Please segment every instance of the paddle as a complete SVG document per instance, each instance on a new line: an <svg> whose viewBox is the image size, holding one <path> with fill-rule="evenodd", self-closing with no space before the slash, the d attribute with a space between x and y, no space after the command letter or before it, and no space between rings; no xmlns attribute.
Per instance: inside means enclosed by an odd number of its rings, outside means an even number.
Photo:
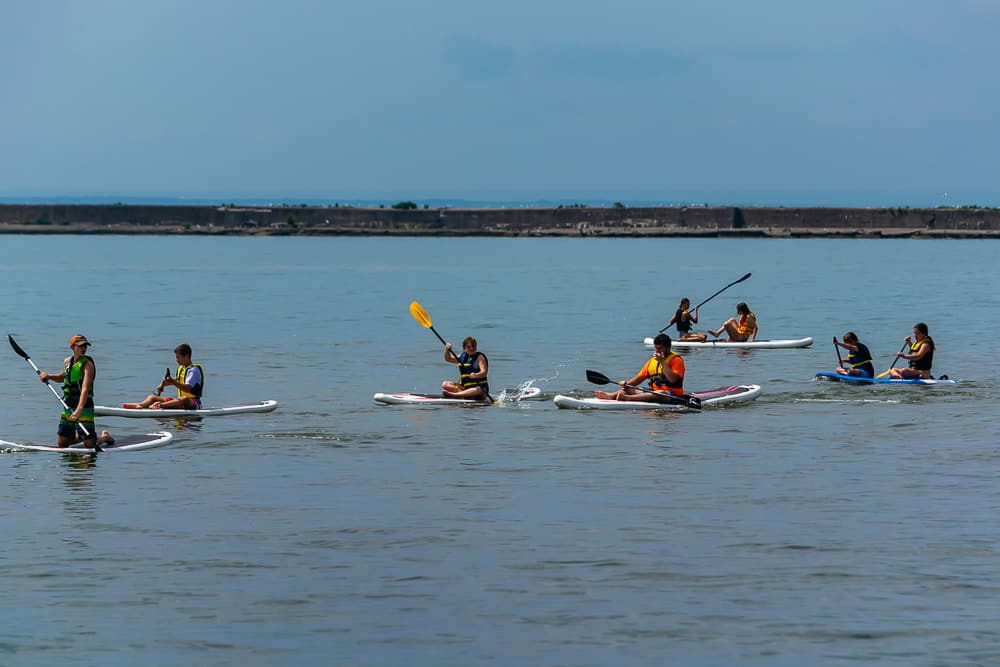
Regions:
<svg viewBox="0 0 1000 667"><path fill-rule="evenodd" d="M699 308L703 305L717 296L730 287L751 278L751 274L749 271L747 274L727 285L710 296L694 307L692 310ZM669 324L659 331L661 333L665 332L672 324Z"/></svg>
<svg viewBox="0 0 1000 667"><path fill-rule="evenodd" d="M692 409L699 410L702 408L701 399L695 396L686 394L676 395L666 392L656 391L650 390L651 393L668 399L668 402L678 404ZM592 370L586 370L586 376L588 381L599 385L614 384L618 384L618 382L609 378L603 374ZM645 391L641 387L625 384L625 386Z"/></svg>
<svg viewBox="0 0 1000 667"><path fill-rule="evenodd" d="M412 301L409 308L412 316L419 324L425 328L430 329L446 347L447 343L442 337L434 328L430 317L426 311L417 301ZM484 389L485 396L491 404L495 402L491 395Z"/></svg>
<svg viewBox="0 0 1000 667"><path fill-rule="evenodd" d="M842 368L844 366L840 351L839 345L837 343L837 339L835 335L833 338L833 345L834 345L838 360L838 366Z"/></svg>
<svg viewBox="0 0 1000 667"><path fill-rule="evenodd" d="M25 359L40 378L41 372L30 357L16 342L9 333L8 339L11 346L15 353ZM45 384L57 399L65 410L72 413L72 411L53 386L52 386L46 378ZM83 433L85 438L89 438L91 434L83 425L77 422L76 427ZM104 451L96 440L94 449L98 451Z"/></svg>
<svg viewBox="0 0 1000 667"><path fill-rule="evenodd" d="M164 382L161 382L158 386L155 391L155 396L160 396L164 389ZM164 381L171 377L170 372L170 368L168 367L165 372Z"/></svg>
<svg viewBox="0 0 1000 667"><path fill-rule="evenodd" d="M877 375L875 379L881 379L890 374L895 365L901 357L908 346L908 343L904 341L903 345L890 366L887 370Z"/></svg>

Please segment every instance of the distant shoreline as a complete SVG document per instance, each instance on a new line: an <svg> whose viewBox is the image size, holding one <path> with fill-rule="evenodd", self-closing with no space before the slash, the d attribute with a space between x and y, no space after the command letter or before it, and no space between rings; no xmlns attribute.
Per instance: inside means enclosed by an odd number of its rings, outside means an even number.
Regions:
<svg viewBox="0 0 1000 667"><path fill-rule="evenodd" d="M0 234L99 234L249 236L433 236L558 237L881 238L1000 238L1000 208L925 208L723 207L719 206L593 207L581 206L523 209L490 208L486 209L347 207L269 207L43 204L0 205Z"/></svg>

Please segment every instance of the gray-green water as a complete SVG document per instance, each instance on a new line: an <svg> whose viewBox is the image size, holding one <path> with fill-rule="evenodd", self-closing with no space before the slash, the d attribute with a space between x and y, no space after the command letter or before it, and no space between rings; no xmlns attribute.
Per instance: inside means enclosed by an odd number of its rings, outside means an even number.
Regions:
<svg viewBox="0 0 1000 667"><path fill-rule="evenodd" d="M72 333L87 334L98 369L97 402L112 405L150 393L180 342L190 342L207 372L206 405L277 399L281 407L269 414L209 419L193 424L104 418L98 424L118 433L171 427L177 439L165 449L82 458L34 453L0 455L3 601L9 620L0 631L2 664L201 665L340 664L363 665L610 665L995 664L1000 658L997 604L1000 576L996 363L990 344L1000 285L991 241L236 238L3 236L0 241L5 326L44 370L57 371ZM378 407L370 398L375 391L432 391L454 375L435 336L410 318L409 301L421 301L441 335L454 342L473 334L490 358L493 390L531 380L546 393L589 393L587 367L617 378L631 375L649 355L640 341L664 325L682 295L697 302L749 271L754 275L704 306L702 325L718 326L744 300L759 315L762 338L815 337L812 349L743 352L712 350L687 353L689 391L742 382L762 384L763 396L743 407L692 414L586 413L557 410L549 400L483 408ZM934 370L962 380L956 387L865 388L815 382L812 373L837 365L831 337L855 329L885 369L916 321L926 321L939 347ZM23 359L0 352L0 438L40 442L53 440L58 407Z"/></svg>

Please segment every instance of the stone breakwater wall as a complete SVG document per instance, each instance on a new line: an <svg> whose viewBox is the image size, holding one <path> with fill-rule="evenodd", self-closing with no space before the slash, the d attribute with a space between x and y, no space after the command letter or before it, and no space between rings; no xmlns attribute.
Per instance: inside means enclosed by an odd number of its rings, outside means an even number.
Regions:
<svg viewBox="0 0 1000 667"><path fill-rule="evenodd" d="M269 207L35 204L31 205L0 205L0 233L267 235L364 235L598 236L897 237L953 238L1000 237L1000 209L970 208L913 209L905 208L809 208L700 206L453 209L408 209L344 207Z"/></svg>

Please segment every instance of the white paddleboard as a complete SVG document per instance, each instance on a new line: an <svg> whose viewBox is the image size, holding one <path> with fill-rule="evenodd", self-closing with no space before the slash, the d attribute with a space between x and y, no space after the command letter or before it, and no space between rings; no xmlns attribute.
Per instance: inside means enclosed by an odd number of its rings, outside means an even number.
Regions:
<svg viewBox="0 0 1000 667"><path fill-rule="evenodd" d="M398 405L402 404L409 405L489 405L488 401L467 399L447 398L437 394L393 393L380 393L374 394L373 398L377 403L389 405ZM537 387L528 387L509 400L528 400L538 397L541 393L541 389ZM501 397L494 396L495 401Z"/></svg>
<svg viewBox="0 0 1000 667"><path fill-rule="evenodd" d="M558 408L573 409L626 410L648 410L681 411L690 409L684 405L668 403L633 401L620 401L596 398L597 397L581 398L558 395L553 399ZM692 392L690 395L700 398L702 402L702 407L715 407L727 404L751 401L757 398L761 392L761 387L757 385L742 385L725 387L703 392Z"/></svg>
<svg viewBox="0 0 1000 667"><path fill-rule="evenodd" d="M114 445L102 445L103 451L134 451L159 447L170 442L174 436L168 432L162 431L148 434L116 437ZM4 440L0 440L0 449L4 450L27 451L39 451L69 453L96 453L95 449L84 447L82 443L78 443L69 447L59 447L52 445L36 445L28 443L17 443Z"/></svg>
<svg viewBox="0 0 1000 667"><path fill-rule="evenodd" d="M795 339L762 340L738 342L731 342L723 340L708 340L704 342L672 340L671 347L675 349L720 348L753 349L769 349L802 348L812 346L813 340L810 336L805 338ZM652 346L654 338L648 337L643 340L645 346Z"/></svg>
<svg viewBox="0 0 1000 667"><path fill-rule="evenodd" d="M274 411L278 405L276 400L265 400L257 403L224 407L211 407L194 410L172 409L130 408L103 406L95 406L94 413L99 416L112 416L137 418L186 416L196 417L211 416L219 416L249 413L260 413Z"/></svg>

